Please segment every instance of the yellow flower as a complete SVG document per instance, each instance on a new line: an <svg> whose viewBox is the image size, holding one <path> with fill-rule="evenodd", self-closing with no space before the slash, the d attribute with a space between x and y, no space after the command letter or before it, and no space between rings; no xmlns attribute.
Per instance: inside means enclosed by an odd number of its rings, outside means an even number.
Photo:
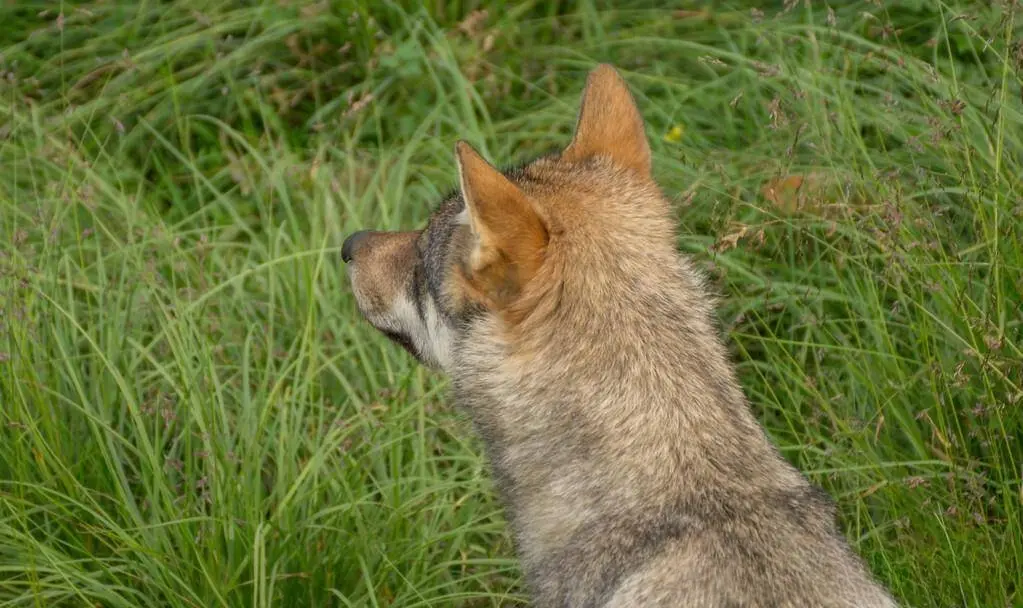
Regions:
<svg viewBox="0 0 1023 608"><path fill-rule="evenodd" d="M681 124L676 124L665 134L664 139L665 141L673 143L680 141L683 135L684 131L684 126Z"/></svg>

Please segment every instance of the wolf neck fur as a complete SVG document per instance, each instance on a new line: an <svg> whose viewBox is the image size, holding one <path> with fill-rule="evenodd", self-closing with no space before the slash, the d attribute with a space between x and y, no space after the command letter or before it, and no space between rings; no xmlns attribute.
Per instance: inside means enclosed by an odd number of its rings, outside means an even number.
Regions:
<svg viewBox="0 0 1023 608"><path fill-rule="evenodd" d="M468 411L483 438L526 566L562 549L579 527L599 518L610 493L621 510L664 510L679 504L708 504L751 492L798 487L805 481L778 456L750 411L736 381L724 347L716 333L699 275L675 254L667 259L614 260L621 272L602 271L600 284L580 272L576 283L563 282L551 290L521 327L510 333L495 319L483 319L468 333L454 379L456 400ZM712 501L687 499L686 492L719 495ZM633 264L646 266L638 275ZM641 277L626 283L625 277Z"/></svg>

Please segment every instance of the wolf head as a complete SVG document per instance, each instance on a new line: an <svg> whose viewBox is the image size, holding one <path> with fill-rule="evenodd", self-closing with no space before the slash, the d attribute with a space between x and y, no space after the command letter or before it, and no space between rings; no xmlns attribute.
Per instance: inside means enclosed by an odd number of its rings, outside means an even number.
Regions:
<svg viewBox="0 0 1023 608"><path fill-rule="evenodd" d="M600 65L589 74L573 138L563 151L536 159L522 167L502 172L490 164L463 140L454 147L459 176L459 190L442 202L424 229L404 232L361 231L348 236L341 249L360 311L371 324L429 366L450 372L462 332L473 319L497 321L502 330L511 332L557 304L569 275L585 290L588 276L640 276L658 256L670 262L676 256L669 207L651 178L651 155L640 114L624 81L612 66ZM590 283L588 297L616 297L595 282ZM631 273L607 272L628 267ZM629 289L619 282L616 288Z"/></svg>

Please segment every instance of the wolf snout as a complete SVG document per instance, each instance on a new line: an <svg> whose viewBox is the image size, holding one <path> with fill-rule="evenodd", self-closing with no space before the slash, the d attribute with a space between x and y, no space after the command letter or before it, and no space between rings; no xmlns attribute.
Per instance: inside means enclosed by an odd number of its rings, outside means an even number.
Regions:
<svg viewBox="0 0 1023 608"><path fill-rule="evenodd" d="M348 263L352 260L356 252L360 242L365 238L369 231L357 231L346 238L342 245L341 254L343 262Z"/></svg>

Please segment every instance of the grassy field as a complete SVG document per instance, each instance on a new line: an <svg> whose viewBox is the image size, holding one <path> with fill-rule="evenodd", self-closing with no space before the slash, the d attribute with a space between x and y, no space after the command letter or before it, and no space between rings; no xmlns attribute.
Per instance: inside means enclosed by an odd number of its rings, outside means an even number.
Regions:
<svg viewBox="0 0 1023 608"><path fill-rule="evenodd" d="M705 264L722 296L721 323L756 411L786 456L837 499L846 535L903 603L915 606L1023 606L1023 99L1023 9L1014 1L945 3L927 0L745 3L687 2L670 11L657 2L492 2L473 15L477 3L263 0L56 3L0 0L0 607L493 606L525 603L520 577L478 442L448 401L444 379L425 371L359 320L338 256L343 235L360 228L415 226L456 182L451 146L464 136L495 160L516 161L567 143L585 73L599 60L617 64L636 92L655 152L655 173L676 204L683 231L678 246Z"/></svg>

